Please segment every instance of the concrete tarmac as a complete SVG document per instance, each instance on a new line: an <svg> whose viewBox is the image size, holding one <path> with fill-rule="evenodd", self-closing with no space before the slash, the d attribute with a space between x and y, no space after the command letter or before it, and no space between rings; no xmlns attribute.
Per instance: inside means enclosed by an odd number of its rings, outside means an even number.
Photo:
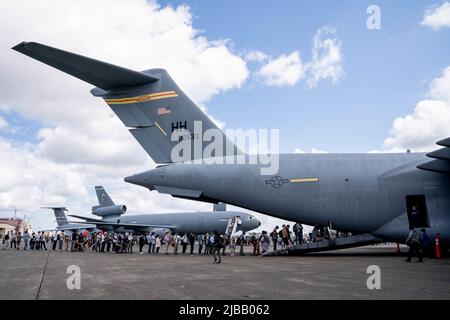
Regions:
<svg viewBox="0 0 450 320"><path fill-rule="evenodd" d="M44 251L0 250L0 299L189 299L231 299L236 300L259 299L437 299L450 299L450 259L427 260L423 263L404 263L405 257L397 255L391 247L371 246L360 248L313 254L297 257L282 257L224 256L221 264L212 264L212 256L169 255L109 254L94 253L90 251L78 253L55 251ZM366 272L369 265L378 265L381 271L381 290L371 290L367 289L367 280L369 276ZM79 266L81 273L81 289L68 289L67 280L70 275L66 272L69 265Z"/></svg>

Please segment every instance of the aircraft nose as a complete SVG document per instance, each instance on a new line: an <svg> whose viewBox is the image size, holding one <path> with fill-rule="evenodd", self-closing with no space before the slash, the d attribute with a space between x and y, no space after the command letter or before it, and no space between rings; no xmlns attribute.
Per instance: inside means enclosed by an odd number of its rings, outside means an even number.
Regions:
<svg viewBox="0 0 450 320"><path fill-rule="evenodd" d="M247 230L245 231L248 231L256 229L261 225L261 222L257 219L254 217L250 218L252 219L247 220L246 227Z"/></svg>
<svg viewBox="0 0 450 320"><path fill-rule="evenodd" d="M148 185L148 180L146 177L146 173L141 173L133 175L124 178L124 182L125 181L129 183L147 187Z"/></svg>
<svg viewBox="0 0 450 320"><path fill-rule="evenodd" d="M137 181L138 183L137 175L130 175L132 176L125 177L124 180L126 182L134 184L138 184Z"/></svg>

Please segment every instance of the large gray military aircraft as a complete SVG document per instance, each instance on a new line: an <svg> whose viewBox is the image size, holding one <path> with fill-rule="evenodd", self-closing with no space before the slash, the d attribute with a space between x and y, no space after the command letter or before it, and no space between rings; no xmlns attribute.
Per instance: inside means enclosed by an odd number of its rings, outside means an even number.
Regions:
<svg viewBox="0 0 450 320"><path fill-rule="evenodd" d="M217 163L209 164L198 162L205 154L192 151L188 159L174 160L172 152L180 142L187 142L203 151L210 143L201 137L208 129L218 129L215 124L186 96L164 69L155 69L139 72L123 68L40 44L23 42L17 45L13 49L96 86L91 92L94 96L103 98L155 162L161 165L152 170L125 178L125 181L177 197L215 203L221 201L276 217L313 225L326 225L331 222L335 229L361 234L369 234L388 241L405 242L410 226L427 228L429 235L441 234L441 244L449 245L450 231L450 138L437 142L445 148L429 153L378 154L279 154L279 172L270 176L260 175L262 163L228 164L236 162L247 155L232 147L233 153L216 151L210 155ZM180 131L179 139L174 141L171 133ZM201 132L196 132L195 122L201 122ZM223 133L218 139L230 143Z"/></svg>
<svg viewBox="0 0 450 320"><path fill-rule="evenodd" d="M238 218L240 223L236 225L236 231L242 231L246 232L260 227L260 221L251 215L246 213L233 211L227 211L225 205L215 206L213 212L185 212L177 213L147 214L129 215L125 214L127 210L126 205L116 205L102 186L96 186L95 189L99 203L100 204L92 207L92 214L101 217L101 219L92 218L73 214L69 216L85 220L83 224L93 225L98 229L105 231L142 233L154 232L158 234L163 234L169 230L173 233L185 233L192 232L196 234L203 234L212 232L216 230L224 234L226 230L233 219Z"/></svg>

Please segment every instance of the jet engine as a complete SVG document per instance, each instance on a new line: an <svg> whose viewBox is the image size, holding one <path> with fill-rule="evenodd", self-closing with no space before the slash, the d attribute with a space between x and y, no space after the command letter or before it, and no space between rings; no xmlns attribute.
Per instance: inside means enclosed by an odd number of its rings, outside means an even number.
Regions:
<svg viewBox="0 0 450 320"><path fill-rule="evenodd" d="M105 206L107 207L96 206L92 207L92 214L103 217L118 216L122 215L122 214L126 213L127 209L128 208L124 205L116 205L112 206Z"/></svg>
<svg viewBox="0 0 450 320"><path fill-rule="evenodd" d="M155 228L150 231L156 235L154 236L159 235L161 237L163 237L165 235L166 231L170 230L169 229L163 228Z"/></svg>

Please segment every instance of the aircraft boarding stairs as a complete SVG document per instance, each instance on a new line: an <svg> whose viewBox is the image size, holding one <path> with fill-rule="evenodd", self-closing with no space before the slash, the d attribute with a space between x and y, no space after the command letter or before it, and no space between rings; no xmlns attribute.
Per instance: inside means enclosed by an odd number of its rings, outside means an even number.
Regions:
<svg viewBox="0 0 450 320"><path fill-rule="evenodd" d="M291 255L293 256L300 255L307 253L343 249L362 246L374 244L379 243L384 241L368 233L363 234L355 235L347 237L337 238L333 240L324 240L316 242L310 242L294 245L274 251L268 251L261 255L266 256Z"/></svg>
<svg viewBox="0 0 450 320"><path fill-rule="evenodd" d="M240 217L236 216L228 220L227 228L226 229L225 234L228 238L237 231L238 225L242 224Z"/></svg>

